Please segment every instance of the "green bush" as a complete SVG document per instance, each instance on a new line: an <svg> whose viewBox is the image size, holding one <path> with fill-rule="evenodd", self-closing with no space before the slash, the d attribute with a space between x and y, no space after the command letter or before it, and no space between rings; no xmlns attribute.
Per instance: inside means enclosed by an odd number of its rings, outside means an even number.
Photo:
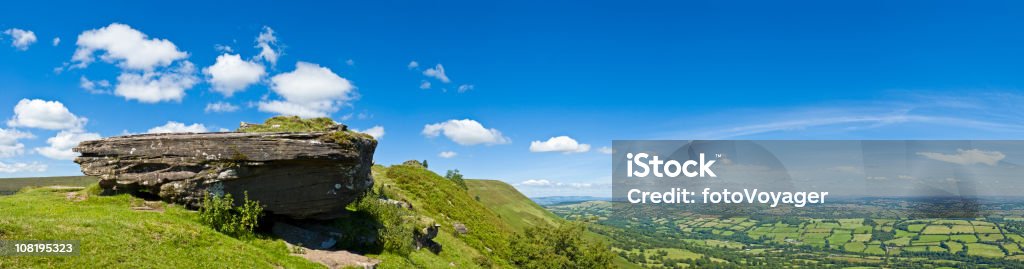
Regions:
<svg viewBox="0 0 1024 269"><path fill-rule="evenodd" d="M509 259L516 268L614 268L613 262L615 255L604 242L587 240L583 237L586 227L580 223L567 223L558 227L546 226L529 227L524 233L517 234L511 242Z"/></svg>
<svg viewBox="0 0 1024 269"><path fill-rule="evenodd" d="M231 194L215 195L208 192L203 200L199 212L199 218L200 222L211 227L216 230L227 235L240 238L247 238L252 237L260 219L264 214L264 207L257 202L249 199L246 191L241 206L234 206L234 199Z"/></svg>
<svg viewBox="0 0 1024 269"><path fill-rule="evenodd" d="M414 226L405 219L411 214L394 205L381 201L376 193L371 191L367 193L355 203L356 211L365 213L373 217L381 226L378 230L377 237L377 241L382 243L385 250L403 256L407 256L412 250Z"/></svg>
<svg viewBox="0 0 1024 269"><path fill-rule="evenodd" d="M468 188L462 175L459 170L455 169L457 170L448 170L445 176L448 180L450 180L464 190L468 190Z"/></svg>

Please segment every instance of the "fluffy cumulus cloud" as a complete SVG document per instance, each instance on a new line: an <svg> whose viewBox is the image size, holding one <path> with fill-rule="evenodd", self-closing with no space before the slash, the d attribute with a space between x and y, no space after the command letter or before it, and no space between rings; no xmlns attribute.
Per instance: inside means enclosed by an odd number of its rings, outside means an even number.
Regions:
<svg viewBox="0 0 1024 269"><path fill-rule="evenodd" d="M939 161L962 165L985 164L991 166L997 165L999 161L1003 160L1007 155L997 151L985 151L977 149L970 149L966 150L962 149L958 149L956 154L948 154L932 152L918 152L917 154L926 158Z"/></svg>
<svg viewBox="0 0 1024 269"><path fill-rule="evenodd" d="M207 113L213 112L218 113L232 112L237 111L239 107L230 103L222 102L216 102L214 103L208 103L204 110Z"/></svg>
<svg viewBox="0 0 1024 269"><path fill-rule="evenodd" d="M613 153L613 149L610 147L605 146L598 149L598 153L599 152L603 154L611 154Z"/></svg>
<svg viewBox="0 0 1024 269"><path fill-rule="evenodd" d="M552 181L545 179L529 179L514 185L528 187L561 187L584 188L589 188L594 186L590 183L565 183Z"/></svg>
<svg viewBox="0 0 1024 269"><path fill-rule="evenodd" d="M410 61L407 66L408 69L415 69L419 67L419 63L416 61Z"/></svg>
<svg viewBox="0 0 1024 269"><path fill-rule="evenodd" d="M0 162L0 173L8 173L31 172L43 172L47 170L47 166L45 164L41 164L37 162L29 163L10 163Z"/></svg>
<svg viewBox="0 0 1024 269"><path fill-rule="evenodd" d="M202 124L196 123L189 125L182 123L173 121L169 121L164 125L155 127L148 130L147 133L197 133L208 132L208 129Z"/></svg>
<svg viewBox="0 0 1024 269"><path fill-rule="evenodd" d="M278 95L284 98L284 100L268 101L263 101L258 104L259 111L288 115L294 115L302 117L324 117L338 110L342 106L355 98L355 86L348 80L339 76L327 68L315 64L300 61L296 63L296 67L294 71L277 75L271 78L271 89Z"/></svg>
<svg viewBox="0 0 1024 269"><path fill-rule="evenodd" d="M467 119L457 120L453 119L449 121L432 124L427 124L422 131L422 134L428 137L436 137L442 134L454 142L461 145L470 145L485 144L489 145L510 143L510 139L502 135L499 130L492 128L488 129L475 120Z"/></svg>
<svg viewBox="0 0 1024 269"><path fill-rule="evenodd" d="M52 41L52 45L54 46L58 46L60 44L61 40L59 37L55 37Z"/></svg>
<svg viewBox="0 0 1024 269"><path fill-rule="evenodd" d="M567 136L550 137L547 141L532 141L529 148L531 152L552 152L575 153L580 153L589 151L591 147L589 144L582 144Z"/></svg>
<svg viewBox="0 0 1024 269"><path fill-rule="evenodd" d="M278 41L273 29L265 25L262 32L258 35L256 47L260 49L260 52L256 58L264 60L272 65L276 65L278 59L282 52L277 43Z"/></svg>
<svg viewBox="0 0 1024 269"><path fill-rule="evenodd" d="M35 148L36 152L48 158L59 160L72 160L80 154L73 151L71 149L83 141L96 140L101 138L99 134L95 133L90 133L74 130L70 131L61 131L55 136L46 140L49 146L45 147Z"/></svg>
<svg viewBox="0 0 1024 269"><path fill-rule="evenodd" d="M431 83L429 81L423 80L425 81L422 81L419 87L421 89L430 89L431 87Z"/></svg>
<svg viewBox="0 0 1024 269"><path fill-rule="evenodd" d="M37 38L33 31L26 30L15 28L4 30L3 34L10 36L12 40L11 46L23 51L28 49L30 45L36 42Z"/></svg>
<svg viewBox="0 0 1024 269"><path fill-rule="evenodd" d="M228 97L232 96L235 92L242 91L247 87L258 82L266 74L265 67L261 64L244 60L237 54L223 54L217 57L215 64L203 69L203 73L208 76L208 80L212 85L211 89Z"/></svg>
<svg viewBox="0 0 1024 269"><path fill-rule="evenodd" d="M6 129L0 128L0 158L5 158L12 157L23 154L24 152L25 145L19 142L20 139L27 139L35 137L30 133L20 131L11 129Z"/></svg>
<svg viewBox="0 0 1024 269"><path fill-rule="evenodd" d="M457 154L457 153L453 151L443 151L438 154L439 157L449 159L447 158L452 158L458 155Z"/></svg>
<svg viewBox="0 0 1024 269"><path fill-rule="evenodd" d="M117 77L118 84L114 90L114 94L130 100L135 100L145 103L154 103L164 101L181 101L186 91L197 83L194 64L186 60L188 53L178 50L175 44L166 39L150 38L145 34L125 24L113 23L106 27L85 31L79 35L76 43L77 48L71 59L76 68L85 68L98 58L106 62L114 64L121 68L123 72Z"/></svg>
<svg viewBox="0 0 1024 269"><path fill-rule="evenodd" d="M188 54L178 50L175 44L165 39L150 38L145 34L127 25L118 23L113 23L108 26L98 29L88 30L80 34L76 43L78 47L71 59L83 68L95 60L97 52L101 52L99 58L105 61L118 64L121 68L136 70L151 70L157 67L166 66L177 60L186 58Z"/></svg>
<svg viewBox="0 0 1024 269"><path fill-rule="evenodd" d="M375 138L376 139L380 139L385 135L385 131L383 127L378 125L364 130L353 129L353 132L354 131L366 134L371 136Z"/></svg>
<svg viewBox="0 0 1024 269"><path fill-rule="evenodd" d="M120 96L124 97L129 100L136 100L143 103L155 103L163 101L176 101L180 102L185 96L185 91L194 86L198 81L195 75L195 68L192 63L185 61L177 66L161 72L143 72L139 73L131 72L125 72L118 76L118 84L114 90L114 94Z"/></svg>
<svg viewBox="0 0 1024 269"><path fill-rule="evenodd" d="M444 83L449 83L450 81L446 73L444 68L441 64L437 64L434 68L429 68L423 71L423 75L428 77L432 77Z"/></svg>
<svg viewBox="0 0 1024 269"><path fill-rule="evenodd" d="M11 127L23 127L53 130L72 129L79 129L83 127L88 120L83 117L79 117L73 114L59 101L48 101L37 99L21 99L14 109L15 115L6 124Z"/></svg>

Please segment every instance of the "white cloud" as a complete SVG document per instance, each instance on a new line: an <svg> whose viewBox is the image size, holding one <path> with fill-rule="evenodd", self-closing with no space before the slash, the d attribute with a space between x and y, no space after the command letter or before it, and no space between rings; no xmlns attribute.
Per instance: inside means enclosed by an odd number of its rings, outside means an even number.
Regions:
<svg viewBox="0 0 1024 269"><path fill-rule="evenodd" d="M407 66L408 69L414 69L419 67L419 63L416 61L411 61Z"/></svg>
<svg viewBox="0 0 1024 269"><path fill-rule="evenodd" d="M21 99L14 109L15 116L7 122L8 126L15 127L22 127L46 129L50 130L73 129L79 129L85 125L87 119L83 117L79 117L73 114L59 101L46 101L38 99Z"/></svg>
<svg viewBox="0 0 1024 269"><path fill-rule="evenodd" d="M457 153L453 151L443 151L438 154L439 157L449 159L447 158L452 158L458 155L457 154Z"/></svg>
<svg viewBox="0 0 1024 269"><path fill-rule="evenodd" d="M20 139L29 139L34 137L31 133L23 132L17 130L0 128L0 158L8 158L23 154L24 152L25 145L19 142Z"/></svg>
<svg viewBox="0 0 1024 269"><path fill-rule="evenodd" d="M214 103L208 103L204 110L204 112L208 113L213 112L219 113L228 112L233 112L238 110L240 108L237 106L229 103L223 102L218 102Z"/></svg>
<svg viewBox="0 0 1024 269"><path fill-rule="evenodd" d="M919 152L916 154L925 157L929 159L962 165L983 164L994 166L1000 161L1006 157L1006 155L997 151L984 151L977 149L970 149L966 150L962 149L957 149L957 154L947 154L931 152Z"/></svg>
<svg viewBox="0 0 1024 269"><path fill-rule="evenodd" d="M832 171L845 173L860 174L862 173L861 169L857 167L853 166L845 165L841 165L843 166L837 166L830 169Z"/></svg>
<svg viewBox="0 0 1024 269"><path fill-rule="evenodd" d="M88 79L85 75L80 77L80 87L84 89L88 92L92 94L105 94L110 93L109 89L111 85L108 80L103 80L93 81Z"/></svg>
<svg viewBox="0 0 1024 269"><path fill-rule="evenodd" d="M589 151L591 147L589 144L580 144L575 140L567 136L550 137L547 141L532 141L529 148L531 152L552 152L575 153L580 153Z"/></svg>
<svg viewBox="0 0 1024 269"><path fill-rule="evenodd" d="M77 48L72 58L76 68L83 68L95 61L96 55L99 51L99 58L105 62L114 64L121 68L122 72L117 79L118 83L113 93L128 100L137 100L144 103L154 103L164 101L182 101L186 91L199 82L195 75L195 66L184 58L188 58L188 53L181 51L171 42L165 39L150 38L145 34L124 24L113 23L106 27L86 31L78 35ZM175 62L179 63L172 67Z"/></svg>
<svg viewBox="0 0 1024 269"><path fill-rule="evenodd" d="M349 59L345 61L346 65L350 66L354 66L355 64L354 60L353 59Z"/></svg>
<svg viewBox="0 0 1024 269"><path fill-rule="evenodd" d="M268 62L272 66L276 65L278 59L282 52L280 47L277 43L277 38L273 29L265 25L262 32L258 35L256 48L260 48L260 53L255 57Z"/></svg>
<svg viewBox="0 0 1024 269"><path fill-rule="evenodd" d="M593 184L589 183L568 183L556 182L544 179L529 179L514 185L520 186L531 187L560 187L583 188L590 188L594 186Z"/></svg>
<svg viewBox="0 0 1024 269"><path fill-rule="evenodd" d="M353 131L363 133L371 136L375 138L376 139L380 139L385 135L385 131L383 127L378 125L364 130L353 129Z"/></svg>
<svg viewBox="0 0 1024 269"><path fill-rule="evenodd" d="M457 89L458 93L462 93L475 89L475 85L469 84L461 84Z"/></svg>
<svg viewBox="0 0 1024 269"><path fill-rule="evenodd" d="M423 80L425 81L422 81L419 87L421 89L430 89L431 87L431 83L429 81Z"/></svg>
<svg viewBox="0 0 1024 269"><path fill-rule="evenodd" d="M195 75L195 67L190 61L184 61L177 66L168 70L164 71L124 72L117 77L118 83L114 90L114 94L120 96L124 97L128 100L136 100L143 103L155 103L163 101L175 101L179 102L185 97L185 91L194 86L198 81Z"/></svg>
<svg viewBox="0 0 1024 269"><path fill-rule="evenodd" d="M451 81L450 80L446 74L444 68L441 64L437 64L434 68L430 68L428 69L423 71L423 75L428 77L432 77L444 83L448 83Z"/></svg>
<svg viewBox="0 0 1024 269"><path fill-rule="evenodd" d="M37 41L37 38L33 31L25 30L16 28L12 28L4 31L3 33L10 36L12 40L11 46L23 51L28 49L29 46Z"/></svg>
<svg viewBox="0 0 1024 269"><path fill-rule="evenodd" d="M605 146L598 149L598 153L599 152L603 154L611 154L613 153L613 149L610 147Z"/></svg>
<svg viewBox="0 0 1024 269"><path fill-rule="evenodd" d="M37 162L27 163L10 163L0 162L0 173L7 173L30 172L43 172L47 170L47 166L45 164L41 164Z"/></svg>
<svg viewBox="0 0 1024 269"><path fill-rule="evenodd" d="M173 43L165 39L150 38L145 34L124 24L113 23L106 27L85 31L78 36L77 48L72 58L73 61L78 63L79 67L84 67L95 61L94 54L98 51L104 51L99 57L106 62L115 63L124 69L150 71L157 67L168 66L175 61L189 57L188 53L179 51Z"/></svg>
<svg viewBox="0 0 1024 269"><path fill-rule="evenodd" d="M231 53L233 52L233 48L231 46L219 44L215 44L214 47L214 48L217 52L224 53Z"/></svg>
<svg viewBox="0 0 1024 269"><path fill-rule="evenodd" d="M52 45L54 46L58 46L60 44L61 40L59 37L55 37L52 41Z"/></svg>
<svg viewBox="0 0 1024 269"><path fill-rule="evenodd" d="M458 120L451 119L445 122L425 125L422 134L428 137L436 137L443 133L448 138L454 142L463 145L470 145L485 144L489 145L510 143L509 139L503 136L501 132L494 128L488 129L484 127L477 121L468 119Z"/></svg>
<svg viewBox="0 0 1024 269"><path fill-rule="evenodd" d="M346 105L350 101L355 98L355 88L350 81L337 75L329 69L315 64L300 61L296 63L296 68L293 72L279 74L271 78L271 89L285 99L280 101L263 101L259 103L259 111L304 117L323 117L338 110L340 106Z"/></svg>
<svg viewBox="0 0 1024 269"><path fill-rule="evenodd" d="M87 133L80 131L61 131L55 136L47 139L48 147L35 148L36 152L48 158L59 160L72 160L80 154L73 151L71 149L83 141L101 139L100 135L96 133Z"/></svg>
<svg viewBox="0 0 1024 269"><path fill-rule="evenodd" d="M203 124L195 123L191 125L186 125L182 123L173 121L169 121L164 125L155 127L148 130L147 133L199 133L208 132L208 130Z"/></svg>
<svg viewBox="0 0 1024 269"><path fill-rule="evenodd" d="M208 76L208 80L212 85L211 89L228 97L232 96L235 92L243 90L250 85L257 83L266 74L265 67L261 64L249 61L242 60L239 54L223 54L217 57L215 64L206 68L201 71Z"/></svg>

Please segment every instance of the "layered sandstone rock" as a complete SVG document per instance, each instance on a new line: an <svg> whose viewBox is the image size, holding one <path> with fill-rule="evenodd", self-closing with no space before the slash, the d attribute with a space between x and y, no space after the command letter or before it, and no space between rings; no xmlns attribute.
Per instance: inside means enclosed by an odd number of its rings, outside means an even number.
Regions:
<svg viewBox="0 0 1024 269"><path fill-rule="evenodd" d="M271 213L298 219L330 219L342 211L344 207L372 186L371 168L373 155L377 142L372 137L350 131L343 125L333 123L307 128L313 132L289 132L295 126L277 124L271 121L277 119L305 122L296 118L274 118L263 124L242 124L241 132L153 134L122 136L82 142L74 149L82 155L76 159L84 174L99 177L101 188L157 196L165 201L197 207L206 193L232 193L234 197L242 197L243 192L247 192L250 199L258 201Z"/></svg>

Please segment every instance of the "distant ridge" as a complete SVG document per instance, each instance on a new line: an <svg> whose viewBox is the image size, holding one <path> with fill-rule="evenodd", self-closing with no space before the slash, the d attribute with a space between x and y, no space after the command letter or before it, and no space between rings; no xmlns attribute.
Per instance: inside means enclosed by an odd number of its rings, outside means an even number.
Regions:
<svg viewBox="0 0 1024 269"><path fill-rule="evenodd" d="M574 203L590 201L611 201L613 198L608 197L582 196L549 196L545 197L535 197L529 198L539 205L544 206L560 204L567 203Z"/></svg>

